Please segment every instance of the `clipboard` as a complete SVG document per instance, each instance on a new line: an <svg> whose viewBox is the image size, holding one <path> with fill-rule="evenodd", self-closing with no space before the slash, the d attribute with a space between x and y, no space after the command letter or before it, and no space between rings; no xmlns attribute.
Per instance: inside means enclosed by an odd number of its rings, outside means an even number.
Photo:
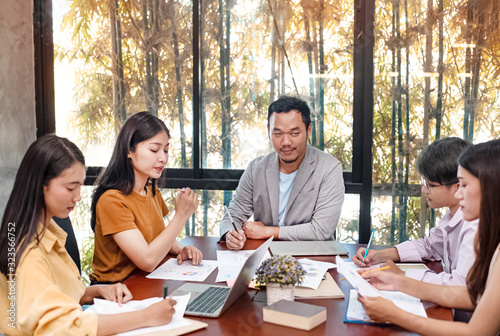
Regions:
<svg viewBox="0 0 500 336"><path fill-rule="evenodd" d="M350 291L349 296L347 300L347 304L346 311L345 313L343 322L346 323L362 324L381 325L379 326L386 325L391 325L391 323L383 322L376 322L372 320L368 319L348 319L347 314L348 316L349 306L350 304L352 291Z"/></svg>
<svg viewBox="0 0 500 336"><path fill-rule="evenodd" d="M375 322L370 320L364 321L366 320L349 320L347 317L347 309L345 314L343 322L346 323L361 324L365 324L383 326L389 326L394 324L389 323L379 322Z"/></svg>

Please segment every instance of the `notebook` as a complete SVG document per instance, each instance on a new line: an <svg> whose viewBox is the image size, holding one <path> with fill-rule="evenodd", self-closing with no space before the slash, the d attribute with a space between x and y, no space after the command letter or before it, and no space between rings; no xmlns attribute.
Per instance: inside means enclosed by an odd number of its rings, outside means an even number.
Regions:
<svg viewBox="0 0 500 336"><path fill-rule="evenodd" d="M311 299L334 298L344 298L344 294L328 271L325 275L325 280L322 281L318 289L314 289L301 287L295 287L295 299Z"/></svg>
<svg viewBox="0 0 500 336"><path fill-rule="evenodd" d="M276 241L272 242L271 247L271 251L273 255L281 255L304 256L329 255L348 255L348 251L342 244L337 241L333 240L327 241Z"/></svg>
<svg viewBox="0 0 500 336"><path fill-rule="evenodd" d="M358 273L351 263L347 263L337 256L336 259L337 269L339 274L343 275L348 282L354 287L350 292L346 314L344 322L359 323L376 323L369 319L362 305L357 299L358 295L362 295L364 297L383 297L393 302L399 308L420 316L427 317L424 306L419 299L398 291L380 291L373 286Z"/></svg>
<svg viewBox="0 0 500 336"><path fill-rule="evenodd" d="M422 303L419 299L403 293L401 292L385 291L381 291L382 296L390 300L401 309L406 311L423 317L427 317L425 309ZM382 322L375 322L371 320L366 313L361 303L357 300L358 294L355 289L351 289L348 302L348 308L347 306L344 322L349 323L363 323L370 324L375 323L377 324Z"/></svg>
<svg viewBox="0 0 500 336"><path fill-rule="evenodd" d="M253 277L272 241L272 236L254 252L245 262L233 286L232 287L206 284L192 283L188 283L184 284L173 292L171 296L178 296L191 293L191 298L185 311L185 315L212 317L216 318L220 316L242 295L247 292L247 289Z"/></svg>

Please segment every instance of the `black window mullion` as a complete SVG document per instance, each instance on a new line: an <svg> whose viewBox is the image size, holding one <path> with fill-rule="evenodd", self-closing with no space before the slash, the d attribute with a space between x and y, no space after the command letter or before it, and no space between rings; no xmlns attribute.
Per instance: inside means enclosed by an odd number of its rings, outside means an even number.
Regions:
<svg viewBox="0 0 500 336"><path fill-rule="evenodd" d="M367 243L370 237L371 225L372 168L372 159L371 155L373 139L373 65L374 35L373 31L375 19L374 14L374 0L354 0L354 42L353 65L354 69L353 96L353 150L352 183L362 183L362 190L360 194L359 237L359 243Z"/></svg>
<svg viewBox="0 0 500 336"><path fill-rule="evenodd" d="M193 142L192 146L193 160L192 164L193 170L193 178L198 179L202 178L202 174L201 145L201 128L200 101L201 94L200 91L201 86L200 83L200 7L200 0L193 0L193 90L192 94L193 100Z"/></svg>
<svg viewBox="0 0 500 336"><path fill-rule="evenodd" d="M55 105L54 82L54 66L53 35L52 0L34 0L33 17L33 27L35 70L35 100L36 122L37 131L36 136L40 137L46 134L55 132Z"/></svg>

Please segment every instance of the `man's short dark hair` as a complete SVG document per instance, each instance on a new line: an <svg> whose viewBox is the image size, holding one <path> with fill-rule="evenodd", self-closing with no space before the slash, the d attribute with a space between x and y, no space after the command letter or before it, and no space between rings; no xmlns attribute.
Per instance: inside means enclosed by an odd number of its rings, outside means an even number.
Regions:
<svg viewBox="0 0 500 336"><path fill-rule="evenodd" d="M302 120L306 127L306 132L311 122L311 114L310 109L308 105L305 101L295 97L289 96L280 96L278 99L270 104L268 110L268 126L269 124L270 116L274 113L286 113L292 110L297 110L302 115Z"/></svg>
<svg viewBox="0 0 500 336"><path fill-rule="evenodd" d="M448 137L438 140L437 140L423 150L417 160L416 167L421 176L430 181L442 184L458 183L457 175L458 165L457 160L461 153L467 148L471 146L471 143L457 137Z"/></svg>

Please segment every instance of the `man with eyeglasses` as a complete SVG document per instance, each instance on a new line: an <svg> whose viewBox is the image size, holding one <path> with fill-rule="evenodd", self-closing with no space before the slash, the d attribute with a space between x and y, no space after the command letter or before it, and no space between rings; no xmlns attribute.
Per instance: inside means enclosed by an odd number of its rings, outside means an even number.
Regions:
<svg viewBox="0 0 500 336"><path fill-rule="evenodd" d="M344 186L341 163L331 155L308 145L307 141L312 129L311 125L310 110L306 102L295 97L282 96L268 107L268 133L274 149L272 153L257 158L251 161L241 178L233 199L229 205L229 209L221 221L220 233L228 248L235 250L241 249L246 239L265 239L271 237L282 240L331 240L339 219L344 197ZM233 228L232 219L238 226ZM249 220L253 214L253 220Z"/></svg>
<svg viewBox="0 0 500 336"><path fill-rule="evenodd" d="M478 221L468 222L463 220L463 213L459 206L459 201L454 196L460 186L457 178L458 160L459 155L471 144L455 136L436 141L422 151L417 161L417 169L422 177L422 186L421 190L431 208L436 209L444 208L448 209L435 228L431 229L428 237L411 241L407 241L388 249L378 250L370 249L368 255L364 258L365 248L360 248L352 258L356 265L368 266L387 261L391 266L391 270L421 281L435 284L465 286L467 275L474 261L475 257L473 244L477 230ZM430 270L418 269L410 269L405 272L401 271L393 262L422 262L423 260L442 261L444 270L439 275Z"/></svg>

